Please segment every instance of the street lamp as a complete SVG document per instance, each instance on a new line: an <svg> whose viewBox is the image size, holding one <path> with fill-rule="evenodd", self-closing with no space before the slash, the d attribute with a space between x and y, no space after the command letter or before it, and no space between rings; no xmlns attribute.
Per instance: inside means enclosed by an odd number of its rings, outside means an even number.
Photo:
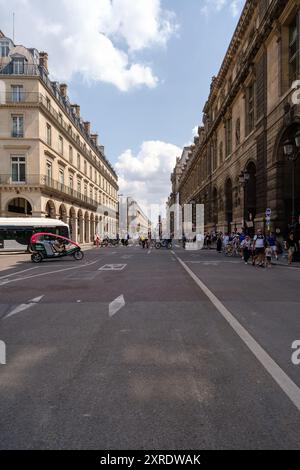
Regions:
<svg viewBox="0 0 300 470"><path fill-rule="evenodd" d="M295 135L294 140L288 140L284 142L283 147L284 153L287 158L292 164L292 225L294 228L296 219L295 208L295 187L296 163L300 153L300 129Z"/></svg>
<svg viewBox="0 0 300 470"><path fill-rule="evenodd" d="M250 179L250 174L246 169L244 172L243 170L239 176L239 180L240 184L243 188L244 192L244 200L243 204L244 208L244 226L245 234L247 231L247 227L246 220L247 216L246 209L246 187Z"/></svg>

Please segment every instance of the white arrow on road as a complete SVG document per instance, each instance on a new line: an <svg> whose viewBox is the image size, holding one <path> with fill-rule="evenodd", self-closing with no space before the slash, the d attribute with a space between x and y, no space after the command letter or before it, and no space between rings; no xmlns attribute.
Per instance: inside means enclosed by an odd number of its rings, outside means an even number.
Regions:
<svg viewBox="0 0 300 470"><path fill-rule="evenodd" d="M112 317L125 306L125 300L123 295L121 295L112 302L110 303L109 308L109 316Z"/></svg>
<svg viewBox="0 0 300 470"><path fill-rule="evenodd" d="M29 300L27 304L22 304L17 307L11 312L6 316L3 318L5 319L9 318L30 308L37 304L43 299L44 295L39 297Z"/></svg>

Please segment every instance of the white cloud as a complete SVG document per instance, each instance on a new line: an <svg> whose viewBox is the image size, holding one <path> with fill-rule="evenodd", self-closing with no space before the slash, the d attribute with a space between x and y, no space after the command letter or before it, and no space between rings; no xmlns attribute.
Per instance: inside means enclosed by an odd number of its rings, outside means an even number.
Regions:
<svg viewBox="0 0 300 470"><path fill-rule="evenodd" d="M215 12L219 12L226 8L229 8L233 17L237 17L240 13L243 6L245 2L245 0L203 0L203 5L201 9L202 13L206 16L210 14Z"/></svg>
<svg viewBox="0 0 300 470"><path fill-rule="evenodd" d="M165 204L170 193L170 176L176 162L176 158L181 155L182 149L172 144L159 141L145 141L142 145L138 154L134 155L131 150L127 150L119 156L117 164L115 166L119 176L119 180L120 192L127 196L131 196L144 206L148 204Z"/></svg>
<svg viewBox="0 0 300 470"><path fill-rule="evenodd" d="M35 47L41 50L45 50L49 53L50 67L53 77L58 80L70 80L76 73L80 73L85 80L101 81L113 84L121 90L126 91L136 86L144 85L150 87L156 87L158 80L150 65L134 60L132 53L154 46L164 46L177 29L174 14L163 9L159 0L54 0L41 4L40 0L11 0L8 7L7 0L0 0L1 29L9 36L11 30L12 12L16 11L16 42L21 43L28 47Z"/></svg>

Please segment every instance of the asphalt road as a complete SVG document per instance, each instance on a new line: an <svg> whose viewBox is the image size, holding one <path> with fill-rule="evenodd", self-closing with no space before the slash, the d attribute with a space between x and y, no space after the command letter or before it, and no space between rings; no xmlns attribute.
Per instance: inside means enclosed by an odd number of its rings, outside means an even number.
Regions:
<svg viewBox="0 0 300 470"><path fill-rule="evenodd" d="M291 344L300 337L299 269L276 267L267 270L244 265L239 259L228 259L214 252L160 251L121 247L87 251L83 262L64 260L44 263L38 266L25 262L0 273L0 339L6 343L6 365L0 365L0 449L193 449L300 449L300 366L293 365Z"/></svg>

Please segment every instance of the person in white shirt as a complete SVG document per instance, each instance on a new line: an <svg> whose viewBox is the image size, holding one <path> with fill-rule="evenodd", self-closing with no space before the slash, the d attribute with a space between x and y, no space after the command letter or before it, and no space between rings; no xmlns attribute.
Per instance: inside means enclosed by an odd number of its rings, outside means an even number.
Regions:
<svg viewBox="0 0 300 470"><path fill-rule="evenodd" d="M258 262L259 267L264 267L265 257L265 238L263 234L261 229L258 229L257 234L254 238L253 248L254 254L253 263L254 267Z"/></svg>

